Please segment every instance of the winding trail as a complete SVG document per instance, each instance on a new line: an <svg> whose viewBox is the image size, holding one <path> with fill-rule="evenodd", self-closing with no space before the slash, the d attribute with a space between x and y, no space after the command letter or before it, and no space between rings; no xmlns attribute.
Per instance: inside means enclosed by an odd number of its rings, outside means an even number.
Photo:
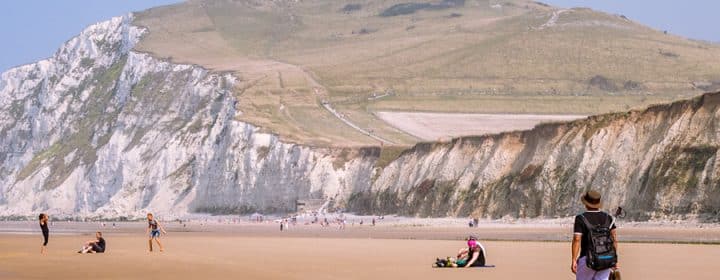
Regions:
<svg viewBox="0 0 720 280"><path fill-rule="evenodd" d="M555 10L552 15L548 21L538 27L540 30L554 26L562 13L570 11L567 9L561 9L559 10Z"/></svg>
<svg viewBox="0 0 720 280"><path fill-rule="evenodd" d="M364 129L353 123L342 115L335 109L332 106L329 102L325 101L321 101L322 106L333 115L347 125L353 128L363 134L381 142L394 145L397 145L397 143L386 139L372 133ZM316 90L317 93L317 89Z"/></svg>

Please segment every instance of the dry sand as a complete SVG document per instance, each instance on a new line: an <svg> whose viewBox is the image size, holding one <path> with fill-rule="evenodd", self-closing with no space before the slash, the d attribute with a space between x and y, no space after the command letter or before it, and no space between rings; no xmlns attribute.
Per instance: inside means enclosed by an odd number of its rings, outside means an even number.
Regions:
<svg viewBox="0 0 720 280"><path fill-rule="evenodd" d="M531 129L538 124L545 122L562 121L566 121L584 118L586 116L576 115L547 115L525 114L472 114L450 113L408 112L388 112L377 112L376 115L383 120L393 126L399 129L424 140L435 140L447 137L453 137L490 134L519 130L526 130Z"/></svg>
<svg viewBox="0 0 720 280"><path fill-rule="evenodd" d="M95 255L82 255L75 253L83 241L91 239L90 233L82 235L60 230L62 226L56 225L58 233L52 234L46 255L39 255L40 237L39 233L0 233L0 279L174 279L390 279L400 277L404 279L447 279L451 277L461 279L574 279L569 270L569 242L507 241L483 241L488 253L488 262L498 267L490 269L431 269L434 258L451 255L464 244L458 240L436 240L459 238L471 230L458 227L443 228L433 227L361 226L349 227L344 231L316 226L299 226L280 233L276 224L190 227L195 232L180 232L189 229L169 224L170 233L162 238L167 248L165 253L147 253L143 224L129 222L118 229L105 229L108 253ZM621 243L621 266L625 279L717 279L720 269L715 263L720 257L720 245L706 245L641 243ZM506 236L522 239L546 237L564 239L565 228L547 227L473 228L481 237ZM679 238L685 235L705 236L698 232L709 231L711 241L718 236L718 229L654 229L632 228L625 231L627 237L652 239L659 232ZM81 231L90 231L96 226L85 224Z"/></svg>

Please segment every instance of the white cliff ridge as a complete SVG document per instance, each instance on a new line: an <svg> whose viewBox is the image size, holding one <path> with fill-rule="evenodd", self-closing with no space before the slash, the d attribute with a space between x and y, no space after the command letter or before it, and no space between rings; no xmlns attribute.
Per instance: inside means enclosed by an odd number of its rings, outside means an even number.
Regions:
<svg viewBox="0 0 720 280"><path fill-rule="evenodd" d="M353 191L353 185L369 185L372 162L361 156L345 161L339 167L332 151L282 143L276 136L259 132L256 127L235 120L235 100L230 91L235 80L232 76L215 74L195 66L171 64L131 50L144 31L130 24L131 15L92 25L68 42L50 59L12 69L2 74L0 87L0 216L25 216L44 211L61 216L137 217L149 210L167 216L182 216L189 212L238 213L256 211L291 211L297 198L341 198Z"/></svg>
<svg viewBox="0 0 720 280"><path fill-rule="evenodd" d="M623 206L635 220L690 218L706 221L720 221L720 160L717 155L720 142L720 93L709 93L694 99L632 112L602 115L566 123L545 124L528 131L456 139L448 143L421 143L392 159L386 155L381 162L382 148L321 148L285 143L273 134L263 133L253 125L237 121L236 98L232 95L236 78L228 74L213 73L197 66L175 64L132 50L145 31L132 25L130 15L92 25L62 46L51 58L5 71L0 77L0 217L35 216L39 211L66 217L139 217L149 210L165 217L181 217L191 213L292 212L298 199L332 199L337 208L366 214L398 214L414 216L535 217L568 217L580 210L579 196L589 188L601 191L607 209Z"/></svg>

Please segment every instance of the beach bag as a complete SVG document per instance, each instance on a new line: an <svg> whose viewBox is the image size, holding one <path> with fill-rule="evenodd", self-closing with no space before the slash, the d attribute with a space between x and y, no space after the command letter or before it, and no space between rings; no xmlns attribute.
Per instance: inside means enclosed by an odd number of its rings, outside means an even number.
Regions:
<svg viewBox="0 0 720 280"><path fill-rule="evenodd" d="M602 270L611 268L615 266L617 262L617 256L612 236L610 231L615 220L609 215L607 215L607 220L604 224L598 225L591 225L583 215L579 215L587 227L589 232L589 246L587 254L587 261L586 263L588 267L594 270Z"/></svg>

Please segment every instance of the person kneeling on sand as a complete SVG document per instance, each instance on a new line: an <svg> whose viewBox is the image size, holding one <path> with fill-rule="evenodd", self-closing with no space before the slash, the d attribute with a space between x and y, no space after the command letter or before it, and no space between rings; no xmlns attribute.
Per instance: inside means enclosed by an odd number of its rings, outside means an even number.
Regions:
<svg viewBox="0 0 720 280"><path fill-rule="evenodd" d="M486 254L485 248L477 241L477 237L470 235L467 242L468 247L460 249L454 267L476 267L485 266Z"/></svg>
<svg viewBox="0 0 720 280"><path fill-rule="evenodd" d="M96 232L96 240L91 240L86 242L78 253L103 253L105 252L106 244L101 232Z"/></svg>

